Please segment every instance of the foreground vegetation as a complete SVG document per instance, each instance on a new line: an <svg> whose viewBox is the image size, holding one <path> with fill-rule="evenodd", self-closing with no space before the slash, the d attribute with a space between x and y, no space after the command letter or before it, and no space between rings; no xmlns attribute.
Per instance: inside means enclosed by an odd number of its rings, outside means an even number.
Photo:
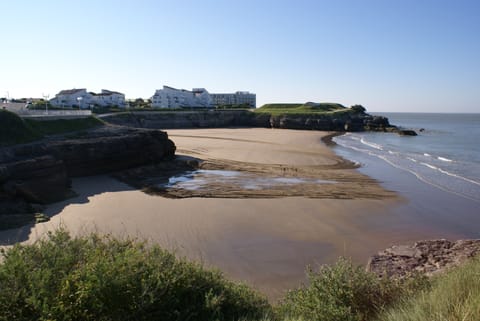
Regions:
<svg viewBox="0 0 480 321"><path fill-rule="evenodd" d="M226 280L219 271L205 269L201 265L176 258L173 254L154 246L132 240L121 240L93 235L73 239L65 230L60 230L33 245L22 246L18 245L5 254L4 262L0 267L0 320L184 320L237 320L242 317L257 320L267 314L270 308L265 298L246 286Z"/></svg>
<svg viewBox="0 0 480 321"><path fill-rule="evenodd" d="M476 259L465 265L430 281L424 277L415 277L403 282L391 279L380 279L344 258L333 265L320 267L318 271L308 270L308 284L287 293L283 299L273 306L262 295L243 284L227 280L220 271L205 268L199 264L180 259L173 254L156 246L130 239L119 240L110 236L100 236L96 234L80 237L72 237L64 228L31 245L17 245L3 253L3 261L0 265L0 320L253 320L273 321L290 320L352 321L381 320L393 321L408 320L480 320L480 260Z"/></svg>
<svg viewBox="0 0 480 321"><path fill-rule="evenodd" d="M459 268L454 269L444 275L439 276L431 281L431 287L418 291L415 296L410 297L406 297L398 301L392 308L388 309L378 317L378 321L435 321L439 320L458 321L476 321L480 320L480 258L478 257Z"/></svg>
<svg viewBox="0 0 480 321"><path fill-rule="evenodd" d="M72 132L86 130L103 125L102 121L94 117L79 118L73 119L44 120L40 121L29 119L23 119L14 113L4 110L0 110L0 146L3 146L28 142L36 140L48 135L62 134Z"/></svg>

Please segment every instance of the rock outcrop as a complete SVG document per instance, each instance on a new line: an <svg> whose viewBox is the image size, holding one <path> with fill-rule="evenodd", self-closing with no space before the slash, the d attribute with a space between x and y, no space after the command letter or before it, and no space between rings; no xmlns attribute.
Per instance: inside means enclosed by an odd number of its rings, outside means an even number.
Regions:
<svg viewBox="0 0 480 321"><path fill-rule="evenodd" d="M156 130L102 128L88 133L81 137L61 137L28 144L14 146L0 149L0 229L12 227L16 223L31 219L39 204L44 204L64 198L70 193L70 177L101 174L148 164L152 164L172 157L175 152L175 145L168 137L166 133Z"/></svg>
<svg viewBox="0 0 480 321"><path fill-rule="evenodd" d="M403 245L393 246L377 254L370 259L367 266L367 270L371 271L380 276L387 276L403 278L414 273L419 273L427 275L432 275L458 265L480 253L480 239L474 240L468 240L450 241L443 239L438 240L429 240L417 242L412 245Z"/></svg>
<svg viewBox="0 0 480 321"><path fill-rule="evenodd" d="M397 132L399 135L404 136L417 136L417 134L414 130L406 129L398 129Z"/></svg>
<svg viewBox="0 0 480 321"><path fill-rule="evenodd" d="M294 129L304 129L312 130L335 131L387 131L393 128L386 117L378 116L373 116L363 113L347 113L334 116L322 114L288 115L270 116L269 122L271 128Z"/></svg>

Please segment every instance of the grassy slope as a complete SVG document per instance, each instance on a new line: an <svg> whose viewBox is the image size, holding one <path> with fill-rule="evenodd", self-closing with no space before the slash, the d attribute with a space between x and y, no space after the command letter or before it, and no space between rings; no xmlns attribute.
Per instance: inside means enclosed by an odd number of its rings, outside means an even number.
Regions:
<svg viewBox="0 0 480 321"><path fill-rule="evenodd" d="M102 126L103 122L97 118L93 117L86 117L88 118L68 119L63 119L44 121L38 121L27 119L25 121L35 132L41 135L48 135L61 134L70 132L90 129L95 127Z"/></svg>
<svg viewBox="0 0 480 321"><path fill-rule="evenodd" d="M300 115L311 114L327 114L338 113L351 112L350 108L347 108L340 104L332 103L320 103L315 105L305 104L267 104L257 109L253 112L260 113L268 113L274 115L290 114L288 115L296 114Z"/></svg>
<svg viewBox="0 0 480 321"><path fill-rule="evenodd" d="M66 119L43 121L37 121L29 119L23 119L11 112L3 110L0 110L0 146L5 146L33 141L41 138L46 135L61 134L76 131L85 130L103 125L102 121L94 117L74 119Z"/></svg>
<svg viewBox="0 0 480 321"><path fill-rule="evenodd" d="M459 268L454 269L448 273L440 276L433 280L431 289L422 291L412 298L400 301L395 307L388 310L377 319L384 321L435 321L439 320L458 321L476 321L480 320L480 259L478 257Z"/></svg>
<svg viewBox="0 0 480 321"><path fill-rule="evenodd" d="M0 110L0 146L2 146L26 142L31 141L37 139L41 137L41 135L34 131L28 124L15 114L11 112L4 110Z"/></svg>

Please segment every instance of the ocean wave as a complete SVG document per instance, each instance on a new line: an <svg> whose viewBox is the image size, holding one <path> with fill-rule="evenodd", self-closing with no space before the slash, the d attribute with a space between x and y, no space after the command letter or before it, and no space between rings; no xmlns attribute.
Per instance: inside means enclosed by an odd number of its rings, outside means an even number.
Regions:
<svg viewBox="0 0 480 321"><path fill-rule="evenodd" d="M383 147L381 145L371 142L369 142L365 140L363 139L365 138L361 138L360 140L361 144L362 142L363 144L378 150L383 150Z"/></svg>
<svg viewBox="0 0 480 321"><path fill-rule="evenodd" d="M433 156L429 153L413 153L396 151L395 149L391 150L384 150L380 144L376 144L368 141L362 137L360 138L352 136L348 137L345 136L337 141L338 145L348 149L381 159L394 167L411 173L421 181L432 186L447 192L478 202L480 202L479 181L459 175L453 166L458 163L448 158L439 156ZM367 146L370 148L362 148L362 146Z"/></svg>
<svg viewBox="0 0 480 321"><path fill-rule="evenodd" d="M421 164L434 170L439 170L439 168L433 165L426 163L422 162L419 164Z"/></svg>
<svg viewBox="0 0 480 321"><path fill-rule="evenodd" d="M445 162L453 162L453 160L443 157L439 157L441 156L437 157L437 159Z"/></svg>

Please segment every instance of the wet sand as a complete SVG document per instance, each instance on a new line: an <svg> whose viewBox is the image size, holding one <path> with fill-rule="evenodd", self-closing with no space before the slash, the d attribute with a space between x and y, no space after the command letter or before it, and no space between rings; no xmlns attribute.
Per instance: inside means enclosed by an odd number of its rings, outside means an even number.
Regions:
<svg viewBox="0 0 480 321"><path fill-rule="evenodd" d="M352 164L338 157L321 140L328 132L257 129L201 129L197 130L169 130L169 135L177 146L177 153L203 159L212 164L239 164L255 170L272 168L273 173L278 168L300 169L302 174L346 182L343 188L336 187L336 191L319 197L235 198L195 198L170 199L146 194L107 176L81 178L73 180L73 187L79 197L51 205L45 213L52 216L51 222L0 233L1 245L23 240L31 242L62 224L75 234L95 231L123 236L133 236L150 240L175 251L182 256L203 261L206 265L218 267L233 279L245 281L267 294L272 300L280 297L285 290L296 286L304 281L305 266L333 262L340 256L349 256L359 263L366 263L367 258L379 250L398 242L409 242L425 235L424 231L417 231L414 226L407 232L392 225L390 210L405 201L353 168Z"/></svg>

